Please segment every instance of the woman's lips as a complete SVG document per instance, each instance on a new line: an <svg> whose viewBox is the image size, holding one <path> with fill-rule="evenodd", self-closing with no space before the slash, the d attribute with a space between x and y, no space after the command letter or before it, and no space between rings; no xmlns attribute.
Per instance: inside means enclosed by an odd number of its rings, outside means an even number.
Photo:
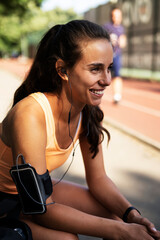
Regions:
<svg viewBox="0 0 160 240"><path fill-rule="evenodd" d="M90 89L89 91L95 96L102 96L104 93L104 89Z"/></svg>

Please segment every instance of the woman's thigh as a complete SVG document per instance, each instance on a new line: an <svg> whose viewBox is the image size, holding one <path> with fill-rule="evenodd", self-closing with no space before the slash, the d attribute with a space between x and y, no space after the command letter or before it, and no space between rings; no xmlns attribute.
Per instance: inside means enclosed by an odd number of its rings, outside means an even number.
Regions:
<svg viewBox="0 0 160 240"><path fill-rule="evenodd" d="M61 204L67 205L74 208L87 213L90 214L102 217L108 218L112 218L116 219L117 218L113 215L111 213L108 209L102 206L93 196L90 192L87 187L77 184L65 181L63 181L53 187L53 191L52 195L53 201L54 201ZM53 179L53 186L55 182Z"/></svg>

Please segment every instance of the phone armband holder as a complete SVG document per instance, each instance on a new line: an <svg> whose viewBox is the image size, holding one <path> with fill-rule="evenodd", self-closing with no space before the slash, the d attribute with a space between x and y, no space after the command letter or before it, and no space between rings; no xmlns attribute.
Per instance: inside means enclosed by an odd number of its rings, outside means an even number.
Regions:
<svg viewBox="0 0 160 240"><path fill-rule="evenodd" d="M17 158L16 165L14 166L10 169L10 173L15 184L16 185L20 200L22 206L22 210L24 214L42 214L46 212L46 205L53 204L56 202L46 204L46 199L52 194L53 190L51 178L49 174L48 169L43 175L39 175L36 171L35 168L31 166L32 165L26 163L22 154L21 154L17 156ZM23 164L18 165L18 158L21 156L23 163Z"/></svg>

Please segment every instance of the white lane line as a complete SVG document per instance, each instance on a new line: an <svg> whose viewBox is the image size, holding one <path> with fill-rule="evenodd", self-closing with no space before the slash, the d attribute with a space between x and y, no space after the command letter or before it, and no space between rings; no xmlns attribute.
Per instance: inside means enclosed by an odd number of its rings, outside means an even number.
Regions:
<svg viewBox="0 0 160 240"><path fill-rule="evenodd" d="M160 111L149 108L139 105L135 103L130 102L126 100L122 100L120 103L120 105L122 105L126 107L130 107L129 108L137 110L144 113L149 114L156 117L160 117ZM112 98L106 98L104 99L110 101L108 102L113 102Z"/></svg>
<svg viewBox="0 0 160 240"><path fill-rule="evenodd" d="M136 95L140 96L139 95L142 97L146 97L147 95L147 98L160 101L160 95L157 91L157 93L152 93L151 91L148 95L145 91L144 93L141 89L131 89L127 88L129 89L124 89L124 92L128 94Z"/></svg>
<svg viewBox="0 0 160 240"><path fill-rule="evenodd" d="M156 117L160 117L160 111L145 107L131 102L124 100L121 104L127 107L140 111L151 115Z"/></svg>

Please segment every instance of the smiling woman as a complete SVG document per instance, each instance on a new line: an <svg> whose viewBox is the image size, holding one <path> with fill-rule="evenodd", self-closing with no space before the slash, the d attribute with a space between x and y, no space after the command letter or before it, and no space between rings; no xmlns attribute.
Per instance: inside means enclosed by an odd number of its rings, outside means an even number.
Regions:
<svg viewBox="0 0 160 240"><path fill-rule="evenodd" d="M105 173L102 146L104 131L109 135L108 131L102 126L103 114L99 106L105 90L111 83L111 68L113 60L113 53L109 36L105 29L94 23L83 20L75 20L63 25L56 25L48 31L41 41L31 69L26 79L15 93L13 106L0 126L0 183L0 217L17 217L27 223L31 229L34 240L46 240L55 239L76 240L80 234L100 237L106 239L139 240L150 240L154 238L160 239L160 234L150 221L140 216L139 211L131 205L128 201L119 191ZM64 163L73 149L72 159L74 158L75 144L79 138L86 174L87 188L73 183L60 180L51 179L49 173ZM38 185L40 196L43 195L43 202L41 203L46 211L41 214L35 213L34 206L29 216L19 211L23 210L25 197L21 198L22 207L16 194L27 194L33 205L38 204L32 195L27 193L22 180L24 176L24 180L31 183L32 191L35 195L34 186ZM15 169L19 172L18 179L20 192L18 192L9 172L13 163L17 165ZM22 170L27 167L33 170L37 180L35 184L30 175L26 176ZM20 166L17 163L18 156L22 156L23 163L28 163ZM6 208L8 199L14 203L12 208Z"/></svg>

